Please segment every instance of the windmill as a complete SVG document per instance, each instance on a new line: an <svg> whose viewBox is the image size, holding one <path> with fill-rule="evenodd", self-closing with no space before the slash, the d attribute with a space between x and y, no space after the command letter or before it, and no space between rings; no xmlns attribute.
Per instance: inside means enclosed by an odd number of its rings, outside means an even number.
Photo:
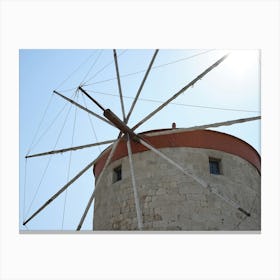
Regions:
<svg viewBox="0 0 280 280"><path fill-rule="evenodd" d="M84 145L74 146L67 148L58 149L34 154L27 154L26 159L44 156L69 152L106 144L113 143L111 148L103 170L109 165L120 140L124 138L127 143L127 149L129 158L131 177L131 182L133 190L137 219L138 229L143 229L143 223L141 219L141 206L140 208L131 150L131 142L135 142L146 147L148 149L182 172L185 176L189 176L200 184L200 186L206 189L219 199L224 201L243 214L247 217L250 217L249 209L245 209L235 201L221 195L216 188L187 171L181 166L169 157L151 145L140 135L134 131L147 122L151 118L156 115L173 101L193 86L215 68L219 66L227 57L227 54L223 56L213 63L188 83L179 90L174 93L165 101L142 119L132 126L127 125L137 102L158 54L158 50L155 51L152 57L132 103L128 112L126 115L124 100L122 90L122 84L119 69L118 56L116 50L113 51L117 83L121 108L121 115L118 115L113 111L106 107L106 105L96 100L95 96L91 95L82 83L75 88L76 94L80 94L92 102L103 115L103 116L91 110L86 106L80 104L74 100L64 95L55 89L53 93L61 98L105 123L117 129L118 135L116 139L97 142ZM96 159L89 163L66 183L35 211L22 222L25 226L63 193L88 170L94 166ZM258 115L257 117L244 118L227 121L213 123L200 126L189 127L188 130L204 129L214 127L224 126L261 119ZM95 188L91 194L87 204L77 227L77 230L80 230L91 206L95 196L95 189L99 187L99 183L102 178L103 174L102 171L95 183Z"/></svg>

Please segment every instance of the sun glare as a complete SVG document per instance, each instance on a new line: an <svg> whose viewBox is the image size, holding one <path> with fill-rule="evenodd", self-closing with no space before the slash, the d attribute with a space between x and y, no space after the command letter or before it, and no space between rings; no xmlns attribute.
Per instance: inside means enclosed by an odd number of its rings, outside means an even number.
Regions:
<svg viewBox="0 0 280 280"><path fill-rule="evenodd" d="M230 70L235 72L235 74L242 76L244 75L254 68L258 67L259 59L259 51L257 50L236 50L232 51L229 51L229 56L227 59L227 65L230 69Z"/></svg>

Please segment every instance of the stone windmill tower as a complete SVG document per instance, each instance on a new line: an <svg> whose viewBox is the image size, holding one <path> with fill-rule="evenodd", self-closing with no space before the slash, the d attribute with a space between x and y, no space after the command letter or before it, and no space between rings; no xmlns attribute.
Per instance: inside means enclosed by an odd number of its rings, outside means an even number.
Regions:
<svg viewBox="0 0 280 280"><path fill-rule="evenodd" d="M162 154L176 163L169 162L161 154L156 155L146 147L136 143L132 143L132 159L134 166L134 175L138 190L139 209L141 217L141 226L143 230L260 230L260 156L250 145L238 138L223 133L207 130L174 129L146 132L140 135ZM137 211L131 184L129 157L124 139L116 147L114 155L103 176L99 187L95 193L94 230L137 230ZM95 165L94 172L97 180L104 167L105 161L110 151L110 147L101 154Z"/></svg>
<svg viewBox="0 0 280 280"><path fill-rule="evenodd" d="M251 146L242 140L227 134L205 129L209 128L257 120L261 117L241 119L188 128L176 128L175 122L171 129L155 130L136 134L135 130L220 64L226 59L227 55L223 56L199 75L134 126L129 128L128 122L159 50L155 51L128 114L125 113L116 51L114 49L114 59L117 77L122 113L122 119L98 102L80 84L76 89L101 109L103 116L98 115L69 98L56 91L53 92L81 109L113 126L119 130L119 137L115 140L111 140L26 156L26 158L70 151L111 143L111 145L77 174L24 222L25 225L61 194L86 171L93 167L95 179L95 188L89 200L76 230L80 230L94 199L93 230L260 230L260 156Z"/></svg>

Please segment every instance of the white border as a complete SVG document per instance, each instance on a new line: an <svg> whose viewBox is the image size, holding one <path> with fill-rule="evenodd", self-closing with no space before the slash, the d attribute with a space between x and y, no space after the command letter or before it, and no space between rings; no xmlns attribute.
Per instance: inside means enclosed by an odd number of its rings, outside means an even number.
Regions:
<svg viewBox="0 0 280 280"><path fill-rule="evenodd" d="M1 245L1 279L249 279L280 279L279 235L279 107L279 1L273 1L123 1L18 1L1 1L1 178ZM174 48L261 48L262 54L262 234L218 234L200 235L194 234L164 235L96 235L43 235L20 235L18 231L18 154L18 49L23 48L143 48L147 47Z"/></svg>

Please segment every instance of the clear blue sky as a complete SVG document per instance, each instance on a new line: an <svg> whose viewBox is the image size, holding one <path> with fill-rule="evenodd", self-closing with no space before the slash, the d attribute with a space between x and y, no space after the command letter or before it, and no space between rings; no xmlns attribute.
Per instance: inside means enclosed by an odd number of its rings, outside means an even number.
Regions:
<svg viewBox="0 0 280 280"><path fill-rule="evenodd" d="M82 104L86 104L91 110L101 115L101 110L87 99L82 97L81 93L75 94L75 89L81 83L85 84L84 88L98 100L105 108L109 108L121 117L121 111L112 50L20 50L20 217L20 230L26 230L21 221L27 218L79 171L97 156L106 146L95 147L83 150L25 160L24 155L91 143L116 138L119 133L116 129L78 109L52 93L54 89ZM237 51L217 50L160 50L139 99L128 125L132 126L161 104L153 101L165 101L226 53L231 52L230 56L221 64L209 73L200 81L180 96L164 109L140 127L136 132L171 127L172 122L176 122L178 127L187 127L260 115L260 65L258 50ZM26 225L31 230L59 230L63 229L74 230L78 223L94 187L94 178L91 168L68 189L67 195L63 194ZM121 81L125 104L125 110L127 114L144 74L155 50L138 50L118 50ZM260 120L215 129L238 137L249 143L260 153ZM92 207L82 229L92 229ZM131 76L125 74L140 72ZM206 108L212 107L221 109Z"/></svg>

